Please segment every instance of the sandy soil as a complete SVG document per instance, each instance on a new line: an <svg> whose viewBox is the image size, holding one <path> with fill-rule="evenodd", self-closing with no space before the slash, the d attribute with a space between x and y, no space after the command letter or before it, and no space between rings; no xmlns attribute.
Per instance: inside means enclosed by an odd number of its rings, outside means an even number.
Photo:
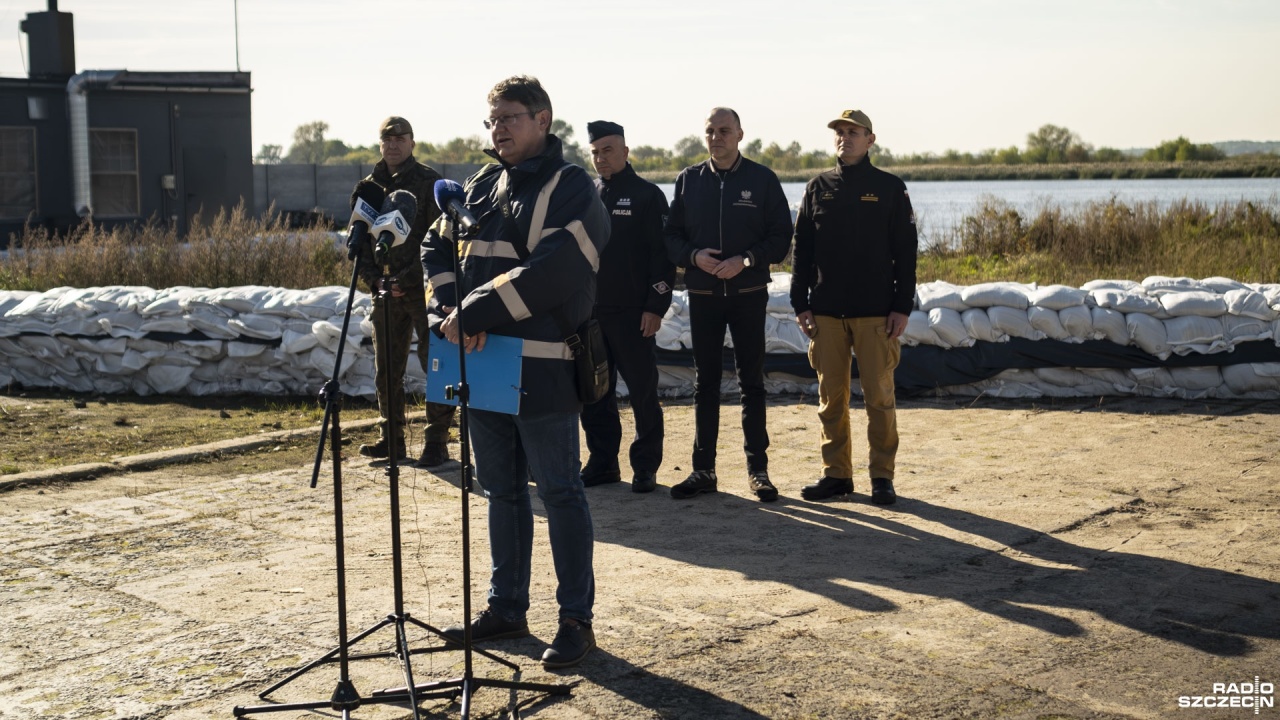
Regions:
<svg viewBox="0 0 1280 720"><path fill-rule="evenodd" d="M634 495L626 483L589 489L596 529L598 651L572 672L545 673L536 660L555 632L554 577L540 516L533 572L532 638L484 646L519 666L521 681L574 683L570 697L517 693L523 718L1079 718L1254 717L1253 710L1179 710L1178 697L1211 694L1212 683L1280 680L1280 439L1280 410L1275 404L1133 400L1032 403L939 399L902 402L897 504L886 509L869 504L863 478L850 499L820 504L800 500L799 487L818 477L816 408L809 399L787 398L770 405L771 472L784 497L762 504L747 491L737 410L726 401L720 447L720 493L678 503L665 490L688 474L692 408L686 401L668 404L667 457L656 494ZM257 693L334 647L337 635L332 481L328 466L312 490L310 462L275 470L188 472L182 467L0 494L0 718L231 718L233 706L260 704ZM405 467L401 474L404 610L437 628L462 619L462 535L457 463L436 474ZM388 481L383 470L352 454L342 465L350 634L394 613ZM270 696L276 702L327 701L337 684L338 666L315 668ZM403 683L402 664L385 658L351 661L353 683L362 696ZM473 603L482 604L488 568L484 499L471 497ZM410 667L417 682L457 677L463 670L462 652L413 654ZM501 717L512 699L508 691L485 687L474 694L472 717ZM354 652L386 651L395 644L394 626L384 626L356 644ZM353 718L411 718L403 705L365 704ZM458 703L443 698L422 703L422 718L458 716ZM476 676L511 680L506 668L476 654ZM410 623L409 647L424 650L441 644ZM342 716L326 710L272 713L283 718Z"/></svg>

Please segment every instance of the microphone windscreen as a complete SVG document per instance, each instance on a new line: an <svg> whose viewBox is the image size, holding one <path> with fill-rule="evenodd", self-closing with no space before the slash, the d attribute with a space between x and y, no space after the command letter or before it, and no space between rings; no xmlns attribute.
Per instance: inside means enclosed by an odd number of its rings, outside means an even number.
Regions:
<svg viewBox="0 0 1280 720"><path fill-rule="evenodd" d="M465 204L465 193L463 187L458 183L452 180L442 179L435 182L433 190L435 203L439 209L445 210L447 203L450 199L456 200L461 204Z"/></svg>
<svg viewBox="0 0 1280 720"><path fill-rule="evenodd" d="M381 207L385 200L386 195L384 190L380 185L373 181L368 179L364 179L357 183L356 187L351 199L352 208L354 209L357 199L363 200L373 208L377 208Z"/></svg>
<svg viewBox="0 0 1280 720"><path fill-rule="evenodd" d="M406 190L396 190L388 195L382 207L382 215L397 210L408 225L412 225L417 212L417 201L414 195Z"/></svg>

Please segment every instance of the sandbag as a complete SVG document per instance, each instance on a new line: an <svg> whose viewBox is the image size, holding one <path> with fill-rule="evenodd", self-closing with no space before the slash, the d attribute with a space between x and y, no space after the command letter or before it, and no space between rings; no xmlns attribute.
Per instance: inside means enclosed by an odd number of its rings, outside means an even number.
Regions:
<svg viewBox="0 0 1280 720"><path fill-rule="evenodd" d="M960 314L961 321L968 335L977 341L994 342L1006 342L1010 338L1007 334L995 331L985 309L979 308L971 308Z"/></svg>
<svg viewBox="0 0 1280 720"><path fill-rule="evenodd" d="M941 347L948 348L973 346L974 340L966 330L959 313L953 309L942 307L931 309L928 314L930 327L934 332Z"/></svg>
<svg viewBox="0 0 1280 720"><path fill-rule="evenodd" d="M1028 299L1031 306L1059 310L1071 307L1084 305L1089 296L1087 291L1063 285L1049 285L1028 292Z"/></svg>
<svg viewBox="0 0 1280 720"><path fill-rule="evenodd" d="M1135 312L1153 315L1163 312L1163 308L1158 299L1147 295L1142 292L1127 292L1111 289L1103 289L1090 292L1093 303L1098 307L1116 310L1126 314Z"/></svg>
<svg viewBox="0 0 1280 720"><path fill-rule="evenodd" d="M917 285L916 291L919 309L928 312L936 308L945 308L960 312L964 312L968 307L961 297L961 287L942 281L934 281L934 282Z"/></svg>
<svg viewBox="0 0 1280 720"><path fill-rule="evenodd" d="M1164 323L1158 319L1142 313L1129 313L1125 317L1130 339L1140 349L1163 360L1168 358L1172 351L1167 339L1167 335Z"/></svg>
<svg viewBox="0 0 1280 720"><path fill-rule="evenodd" d="M1075 342L1082 342L1086 340L1101 339L1104 335L1095 331L1092 318L1092 310L1084 305L1061 309L1058 313L1060 322L1069 336L1069 340Z"/></svg>
<svg viewBox="0 0 1280 720"><path fill-rule="evenodd" d="M972 307L993 307L997 306L1025 310L1029 305L1027 290L1023 285L1012 282L992 282L966 286L961 291L961 298L965 305Z"/></svg>
<svg viewBox="0 0 1280 720"><path fill-rule="evenodd" d="M1226 292L1223 296L1227 311L1232 315L1254 318L1265 321L1271 321L1280 317L1280 310L1273 308L1263 293L1249 288L1242 288Z"/></svg>
<svg viewBox="0 0 1280 720"><path fill-rule="evenodd" d="M1227 306L1222 296L1216 293L1207 291L1180 291L1163 293L1159 297L1159 303L1169 316L1173 317L1196 316L1215 318L1227 313Z"/></svg>
<svg viewBox="0 0 1280 720"><path fill-rule="evenodd" d="M1066 340L1071 339L1071 334L1065 329L1060 320L1058 311L1045 307L1033 306L1028 308L1027 315L1028 321L1034 329L1044 334L1047 338L1055 340Z"/></svg>
<svg viewBox="0 0 1280 720"><path fill-rule="evenodd" d="M1032 340L1041 340L1045 338L1045 334L1041 331L1034 328L1029 321L1026 310L1003 306L992 306L987 309L987 315L995 332L1012 337L1026 338Z"/></svg>

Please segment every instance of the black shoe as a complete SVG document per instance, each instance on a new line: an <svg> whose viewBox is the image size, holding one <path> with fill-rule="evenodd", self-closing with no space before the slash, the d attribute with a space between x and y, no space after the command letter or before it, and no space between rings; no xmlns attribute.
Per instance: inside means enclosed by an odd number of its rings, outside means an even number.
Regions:
<svg viewBox="0 0 1280 720"><path fill-rule="evenodd" d="M542 657L543 667L547 669L567 668L579 664L596 645L593 631L590 624L571 618L565 618L560 621L559 629L554 640Z"/></svg>
<svg viewBox="0 0 1280 720"><path fill-rule="evenodd" d="M707 471L695 471L688 476L688 478L670 489L671 496L676 499L688 499L704 493L715 493L717 489L717 478L714 470Z"/></svg>
<svg viewBox="0 0 1280 720"><path fill-rule="evenodd" d="M654 491L657 485L656 473L650 472L642 472L638 471L634 473L632 481L632 492L637 493L648 493Z"/></svg>
<svg viewBox="0 0 1280 720"><path fill-rule="evenodd" d="M588 488L598 486L606 486L610 483L621 483L623 478L616 464L610 468L602 468L603 462L597 464L588 460L582 467L582 487Z"/></svg>
<svg viewBox="0 0 1280 720"><path fill-rule="evenodd" d="M586 471L582 472L581 477L584 487L590 487L621 482L621 475L619 470L615 469L611 471Z"/></svg>
<svg viewBox="0 0 1280 720"><path fill-rule="evenodd" d="M427 442L424 446L417 463L418 467L429 468L437 467L450 461L447 445L445 443L431 442Z"/></svg>
<svg viewBox="0 0 1280 720"><path fill-rule="evenodd" d="M359 451L361 455L375 459L389 459L391 446L394 444L397 455L397 459L402 459L406 457L403 438L393 443L384 437L374 444L364 444L359 447Z"/></svg>
<svg viewBox="0 0 1280 720"><path fill-rule="evenodd" d="M525 637L530 634L526 620L510 621L504 620L491 610L487 609L477 614L471 622L472 638L473 642L488 640ZM459 624L444 628L441 632L448 639L459 644L463 643L465 630L464 626Z"/></svg>
<svg viewBox="0 0 1280 720"><path fill-rule="evenodd" d="M837 495L844 495L853 493L853 484L852 479L825 476L815 483L804 486L801 491L802 497L806 500L825 500Z"/></svg>
<svg viewBox="0 0 1280 720"><path fill-rule="evenodd" d="M750 473L749 480L749 487L755 493L759 500L766 502L771 502L776 500L778 496L778 491L769 478L767 471L761 471Z"/></svg>
<svg viewBox="0 0 1280 720"><path fill-rule="evenodd" d="M897 497L894 489L892 480L883 478L874 478L870 481L872 485L871 498L872 503L879 505L889 505L894 503Z"/></svg>

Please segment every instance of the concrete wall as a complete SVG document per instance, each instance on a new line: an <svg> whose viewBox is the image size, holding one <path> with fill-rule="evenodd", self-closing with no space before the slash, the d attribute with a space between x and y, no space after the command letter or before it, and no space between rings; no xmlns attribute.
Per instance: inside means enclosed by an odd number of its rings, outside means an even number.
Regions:
<svg viewBox="0 0 1280 720"><path fill-rule="evenodd" d="M253 169L253 195L257 213L264 213L274 204L274 212L305 214L321 213L340 225L345 224L350 215L350 197L356 183L373 171L373 165L254 164ZM443 164L432 166L446 178L461 182L481 168L479 164Z"/></svg>

